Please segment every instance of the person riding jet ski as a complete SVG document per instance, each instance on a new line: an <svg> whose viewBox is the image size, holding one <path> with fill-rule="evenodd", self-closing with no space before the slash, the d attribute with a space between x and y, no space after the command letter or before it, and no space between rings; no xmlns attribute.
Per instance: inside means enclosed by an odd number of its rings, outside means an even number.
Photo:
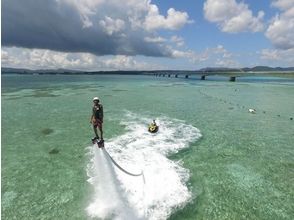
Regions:
<svg viewBox="0 0 294 220"><path fill-rule="evenodd" d="M157 132L159 128L154 119L153 122L149 125L148 130L148 131L152 133L156 133Z"/></svg>

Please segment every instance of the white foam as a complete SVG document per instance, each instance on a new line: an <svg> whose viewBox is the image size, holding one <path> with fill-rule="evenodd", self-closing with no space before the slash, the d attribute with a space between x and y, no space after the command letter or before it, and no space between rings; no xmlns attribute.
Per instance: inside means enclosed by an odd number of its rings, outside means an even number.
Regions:
<svg viewBox="0 0 294 220"><path fill-rule="evenodd" d="M189 146L190 142L195 141L201 137L200 131L196 128L181 121L167 118L159 118L156 121L159 126L159 132L153 135L147 131L147 125L153 120L131 113L127 113L125 119L121 123L126 126L127 132L124 134L110 140L105 143L106 148L109 153L119 164L130 172L137 173L144 172L145 182L142 177L137 177L129 176L114 167L109 159L103 150L93 147L91 148L92 160L89 164L88 169L89 182L94 186L94 192L92 200L87 208L88 215L92 217L119 219L166 219L171 213L173 209L184 206L188 202L191 197L191 193L187 188L186 183L189 177L189 171L181 166L181 162L168 159L167 155Z"/></svg>

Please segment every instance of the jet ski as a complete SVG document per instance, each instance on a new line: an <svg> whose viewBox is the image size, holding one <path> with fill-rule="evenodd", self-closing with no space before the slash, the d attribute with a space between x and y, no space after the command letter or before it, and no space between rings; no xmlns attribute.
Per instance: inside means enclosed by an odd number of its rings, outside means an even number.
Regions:
<svg viewBox="0 0 294 220"><path fill-rule="evenodd" d="M155 120L152 121L154 122L149 125L148 130L150 133L154 133L158 132L159 128L160 127L156 124Z"/></svg>

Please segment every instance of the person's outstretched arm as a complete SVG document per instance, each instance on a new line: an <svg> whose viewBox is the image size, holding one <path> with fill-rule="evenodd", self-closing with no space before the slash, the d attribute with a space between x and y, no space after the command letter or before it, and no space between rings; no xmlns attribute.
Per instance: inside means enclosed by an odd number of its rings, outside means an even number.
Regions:
<svg viewBox="0 0 294 220"><path fill-rule="evenodd" d="M92 123L94 114L93 112L93 108L92 110L92 113L90 119L90 123Z"/></svg>

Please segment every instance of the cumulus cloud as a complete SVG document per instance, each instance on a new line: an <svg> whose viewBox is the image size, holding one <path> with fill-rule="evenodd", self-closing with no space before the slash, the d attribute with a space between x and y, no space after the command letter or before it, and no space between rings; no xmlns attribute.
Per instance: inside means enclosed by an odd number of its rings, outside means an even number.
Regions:
<svg viewBox="0 0 294 220"><path fill-rule="evenodd" d="M219 67L232 68L240 68L240 64L236 61L231 59L217 59L215 63L215 65Z"/></svg>
<svg viewBox="0 0 294 220"><path fill-rule="evenodd" d="M239 3L234 0L207 0L204 4L204 14L206 19L211 22L216 23L223 32L233 33L244 32L258 32L263 30L264 26L262 21L264 16L264 11L259 11L257 16L254 16L252 12L249 8L248 5L242 2Z"/></svg>
<svg viewBox="0 0 294 220"><path fill-rule="evenodd" d="M102 60L102 66L104 66L108 69L123 70L150 70L150 68L153 69L160 68L160 67L153 64L154 65L151 65L145 62L140 62L136 61L133 57L121 55L117 55L119 56L116 56L111 59Z"/></svg>
<svg viewBox="0 0 294 220"><path fill-rule="evenodd" d="M173 43L174 43L179 47L183 46L184 44L184 39L182 37L176 36L175 35L171 37L170 41Z"/></svg>
<svg viewBox="0 0 294 220"><path fill-rule="evenodd" d="M204 62L210 60L222 60L231 58L234 55L231 53L226 49L225 49L223 45L217 45L216 47L208 48L207 48L202 52L197 54L197 55L193 57L194 62Z"/></svg>
<svg viewBox="0 0 294 220"><path fill-rule="evenodd" d="M281 10L288 10L292 8L293 8L293 4L294 4L293 0L273 0L272 5L280 9Z"/></svg>
<svg viewBox="0 0 294 220"><path fill-rule="evenodd" d="M172 53L172 57L175 58L187 58L191 60L193 60L196 55L195 52L189 50L187 51L181 51L179 50L171 49Z"/></svg>
<svg viewBox="0 0 294 220"><path fill-rule="evenodd" d="M100 25L103 29L108 35L112 35L113 33L122 31L123 30L125 26L125 22L123 20L119 19L112 19L111 17L105 16L105 18L104 20L100 20L99 23Z"/></svg>
<svg viewBox="0 0 294 220"><path fill-rule="evenodd" d="M101 5L106 1L104 0L82 0L84 1L78 0L57 0L55 1L59 3L60 6L63 2L71 6L76 9L83 23L83 27L85 27L85 28L93 26L93 23L91 17L97 13L97 9L99 9Z"/></svg>
<svg viewBox="0 0 294 220"><path fill-rule="evenodd" d="M238 68L241 66L239 62L236 59L236 54L234 55L226 49L225 48L223 45L217 45L216 47L208 48L203 51L203 52L198 54L197 59L193 62L201 62L211 66L211 65L221 67Z"/></svg>
<svg viewBox="0 0 294 220"><path fill-rule="evenodd" d="M260 53L261 57L260 55L261 59L268 60L280 60L281 58L280 54L279 56L279 51L277 50L267 49L263 49Z"/></svg>
<svg viewBox="0 0 294 220"><path fill-rule="evenodd" d="M176 30L182 27L186 24L191 22L193 21L189 21L189 17L187 13L185 12L176 11L174 8L170 8L167 12L167 18L162 15L160 15L158 7L155 5L150 5L148 14L145 21L144 25L146 29L150 31L158 29L165 29Z"/></svg>
<svg viewBox="0 0 294 220"><path fill-rule="evenodd" d="M267 29L265 34L267 38L269 38L275 47L279 49L289 49L294 48L294 1L292 0L274 0L272 4L272 6L278 8L281 12L276 15L271 21L269 26Z"/></svg>
<svg viewBox="0 0 294 220"><path fill-rule="evenodd" d="M78 52L91 53L97 55L126 55L130 56L134 55L157 56L171 56L170 51L163 45L156 42L145 40L146 37L154 37L156 30L163 29L175 30L182 27L189 22L187 13L169 9L166 17L160 14L156 5L152 4L150 0L128 0L123 2L119 0L46 0L41 1L29 0L22 1L18 0L2 0L2 45L29 48L47 49L51 50L67 52ZM158 22L152 23L154 20L158 19Z"/></svg>
<svg viewBox="0 0 294 220"><path fill-rule="evenodd" d="M143 39L147 42L162 43L168 41L166 39L158 36L156 37L146 37Z"/></svg>
<svg viewBox="0 0 294 220"><path fill-rule="evenodd" d="M97 70L143 70L162 69L167 68L158 64L145 62L136 60L135 57L122 55L111 56L107 56L99 57L89 53L76 53L58 52L50 50L38 49L28 49L12 47L4 47L1 51L1 60L3 66L19 68L40 69L56 69L60 68L78 70L92 71Z"/></svg>
<svg viewBox="0 0 294 220"><path fill-rule="evenodd" d="M272 65L274 64L278 66L279 65L290 66L294 66L294 48L290 48L292 49L283 50L275 49L264 49L257 53L260 54L261 59L270 62L268 63Z"/></svg>
<svg viewBox="0 0 294 220"><path fill-rule="evenodd" d="M234 67L240 67L240 62L236 61L234 55L231 53L226 49L225 49L223 45L217 45L216 47L208 48L201 52L196 53L195 51L187 50L188 51L178 50L170 48L172 55L172 57L177 58L186 58L191 62L198 65L205 66L205 65L210 66Z"/></svg>

